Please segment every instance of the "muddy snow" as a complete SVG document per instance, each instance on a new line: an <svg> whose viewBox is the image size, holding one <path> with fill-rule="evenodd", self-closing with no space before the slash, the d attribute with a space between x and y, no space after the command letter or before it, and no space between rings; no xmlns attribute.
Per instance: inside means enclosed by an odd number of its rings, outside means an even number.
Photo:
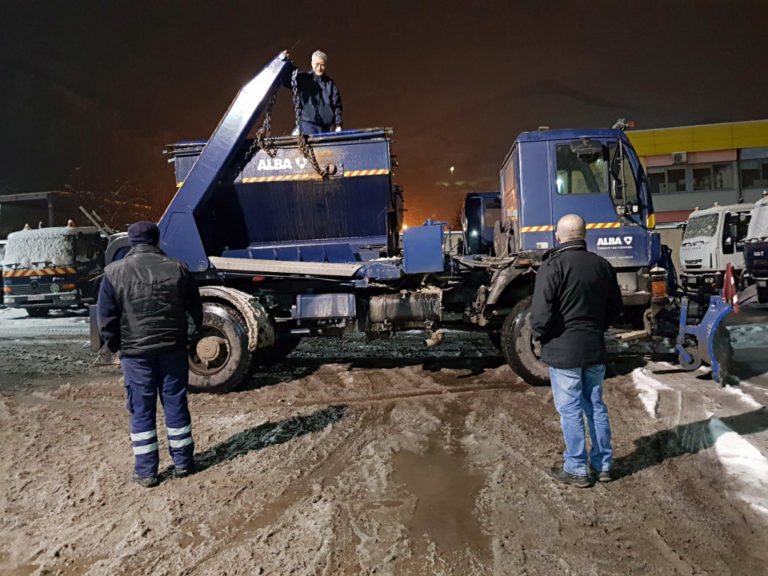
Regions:
<svg viewBox="0 0 768 576"><path fill-rule="evenodd" d="M34 320L15 310L0 310L0 574L190 574L284 574L485 575L768 574L768 420L766 384L768 335L763 322L731 326L737 346L736 387L721 388L704 369L686 373L663 358L622 355L613 362L605 385L614 438L616 482L583 489L555 484L546 470L561 463L562 437L549 389L525 385L504 363L484 335L447 331L441 344L427 350L418 331L371 343L361 338L304 341L288 358L228 395L190 395L198 473L183 479L172 479L166 444L161 444L161 484L149 490L128 482L133 463L120 369L93 366L84 316L60 314Z"/></svg>

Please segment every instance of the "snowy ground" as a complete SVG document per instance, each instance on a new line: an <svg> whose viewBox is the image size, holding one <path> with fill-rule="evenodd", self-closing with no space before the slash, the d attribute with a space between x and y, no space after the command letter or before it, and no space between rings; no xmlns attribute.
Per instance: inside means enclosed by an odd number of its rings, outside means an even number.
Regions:
<svg viewBox="0 0 768 576"><path fill-rule="evenodd" d="M605 390L613 429L616 481L585 490L556 485L545 472L560 461L562 439L549 388L530 388L508 368L483 335L448 332L441 346L424 350L420 333L404 333L388 341L367 342L362 338L304 341L287 359L228 395L192 395L190 399L199 473L174 481L163 453L161 486L148 491L125 481L132 464L124 395L118 368L93 366L87 340L87 317L78 313L33 320L19 310L0 310L0 574L526 574L530 575L721 574L768 574L768 410L768 333L765 308L747 308L746 313L729 319L739 385L720 388L705 369L687 373L666 359L623 355L612 363Z"/></svg>

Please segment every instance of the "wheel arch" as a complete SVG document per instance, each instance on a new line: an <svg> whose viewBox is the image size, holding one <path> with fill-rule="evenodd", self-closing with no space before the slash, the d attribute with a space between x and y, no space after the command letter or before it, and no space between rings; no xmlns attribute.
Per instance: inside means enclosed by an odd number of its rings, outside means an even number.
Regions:
<svg viewBox="0 0 768 576"><path fill-rule="evenodd" d="M266 312L257 297L242 291L229 287L208 285L199 288L201 299L205 302L217 303L227 305L235 309L244 321L248 337L248 351L253 352L260 348L264 348L273 344L275 339L274 329Z"/></svg>

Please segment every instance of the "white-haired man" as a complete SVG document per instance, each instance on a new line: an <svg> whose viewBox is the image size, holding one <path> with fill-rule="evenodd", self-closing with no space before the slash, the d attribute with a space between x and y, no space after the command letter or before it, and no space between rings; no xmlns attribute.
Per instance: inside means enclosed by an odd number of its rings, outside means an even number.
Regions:
<svg viewBox="0 0 768 576"><path fill-rule="evenodd" d="M305 72L296 72L296 82L299 105L301 109L299 129L306 134L314 134L334 131L341 131L343 121L342 117L343 107L339 91L333 79L326 74L328 58L324 52L317 50L312 54L311 63L312 70ZM296 68L290 65L284 77L283 84L292 88L292 75Z"/></svg>
<svg viewBox="0 0 768 576"><path fill-rule="evenodd" d="M606 354L604 332L622 311L621 294L613 268L607 260L587 250L585 221L576 214L567 214L558 221L556 235L559 246L549 251L537 274L530 318L532 330L541 343L541 358L549 367L554 403L559 414L566 447L563 467L554 469L550 473L555 480L580 487L591 487L594 478L602 482L611 481L612 449L608 412L602 397L602 384L605 373ZM587 453L584 415L587 421L593 448Z"/></svg>

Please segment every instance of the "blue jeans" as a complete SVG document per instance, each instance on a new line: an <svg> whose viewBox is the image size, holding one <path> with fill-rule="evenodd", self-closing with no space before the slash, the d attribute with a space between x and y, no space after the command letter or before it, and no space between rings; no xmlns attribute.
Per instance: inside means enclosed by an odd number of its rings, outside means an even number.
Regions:
<svg viewBox="0 0 768 576"><path fill-rule="evenodd" d="M194 444L191 431L191 419L186 394L188 379L188 363L186 350L180 350L161 354L130 357L123 356L121 360L127 397L127 407L131 415L130 422L131 439L133 447L136 474L141 477L155 476L158 472L159 458L156 419L158 395L164 408L169 450L176 469L188 469L194 465Z"/></svg>
<svg viewBox="0 0 768 576"><path fill-rule="evenodd" d="M561 417L561 424L566 446L564 454L564 470L572 475L586 476L588 463L598 472L610 470L612 461L611 434L607 409L602 398L602 384L605 373L605 365L601 364L585 368L567 369L549 367L554 404ZM587 459L586 438L584 423L584 416L586 416L592 446Z"/></svg>

